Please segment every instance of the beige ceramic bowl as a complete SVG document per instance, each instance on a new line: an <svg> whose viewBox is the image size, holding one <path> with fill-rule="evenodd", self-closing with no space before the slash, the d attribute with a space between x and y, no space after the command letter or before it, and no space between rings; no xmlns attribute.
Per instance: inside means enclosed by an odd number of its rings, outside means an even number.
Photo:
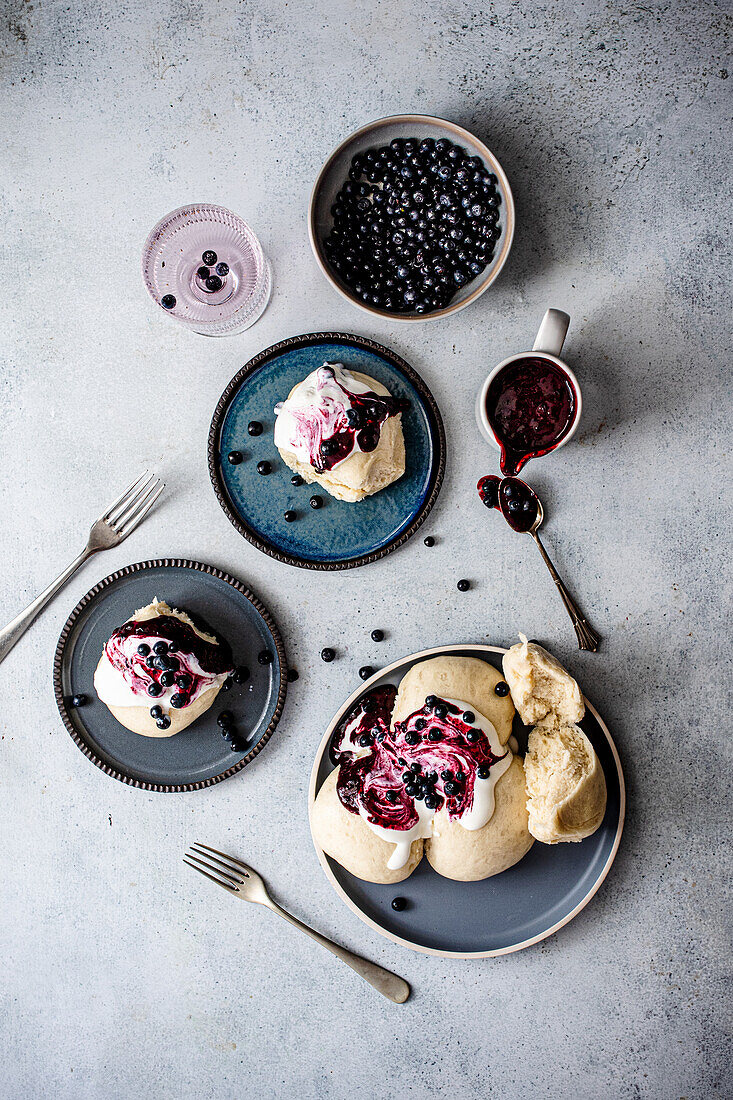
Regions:
<svg viewBox="0 0 733 1100"><path fill-rule="evenodd" d="M308 222L310 241L318 264L331 285L345 298L367 313L394 321L417 322L434 320L457 312L478 298L497 278L508 257L514 233L515 215L513 199L508 180L500 164L488 148L468 131L449 121L427 115L405 114L383 118L358 129L343 141L325 162L315 182L310 200ZM479 157L496 176L498 189L501 195L500 236L497 242L494 257L481 274L460 289L447 307L429 313L417 314L389 312L366 304L354 296L331 268L325 255L323 245L332 225L331 207L339 190L347 178L353 156L368 149L388 144L394 139L411 137L421 140L427 137L436 139L445 138L462 147L471 155Z"/></svg>

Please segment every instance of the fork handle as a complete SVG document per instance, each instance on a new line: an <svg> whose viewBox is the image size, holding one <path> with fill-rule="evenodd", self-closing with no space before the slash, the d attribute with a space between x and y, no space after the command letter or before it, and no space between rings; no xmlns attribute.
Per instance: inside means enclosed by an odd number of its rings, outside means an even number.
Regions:
<svg viewBox="0 0 733 1100"><path fill-rule="evenodd" d="M574 601L546 551L536 531L529 530L553 579L573 624L576 634L580 650L596 652L601 641L600 637L593 629L582 614Z"/></svg>
<svg viewBox="0 0 733 1100"><path fill-rule="evenodd" d="M270 899L269 908L338 957L385 997L398 1004L404 1003L410 995L410 986L402 978L348 950L322 935L300 921Z"/></svg>
<svg viewBox="0 0 733 1100"><path fill-rule="evenodd" d="M13 619L4 629L0 630L0 662L2 662L43 609L77 570L95 551L87 546L70 564L27 608Z"/></svg>

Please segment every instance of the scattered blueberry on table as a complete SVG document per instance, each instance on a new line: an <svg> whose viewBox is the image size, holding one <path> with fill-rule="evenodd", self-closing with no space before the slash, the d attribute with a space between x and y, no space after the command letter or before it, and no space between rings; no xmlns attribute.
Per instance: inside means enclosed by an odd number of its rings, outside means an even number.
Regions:
<svg viewBox="0 0 733 1100"><path fill-rule="evenodd" d="M424 545L429 548L433 547L435 544L435 538L429 535L424 538Z"/></svg>
<svg viewBox="0 0 733 1100"><path fill-rule="evenodd" d="M263 426L261 422L253 420L249 422L247 430L248 430L248 434L252 437L257 437L261 435L263 431Z"/></svg>
<svg viewBox="0 0 733 1100"><path fill-rule="evenodd" d="M323 499L320 495L315 495L310 498L310 505L311 509L315 510L319 510L323 505Z"/></svg>
<svg viewBox="0 0 733 1100"><path fill-rule="evenodd" d="M371 637L372 641L376 642L380 642L384 640L384 632L380 629L376 629L371 632Z"/></svg>
<svg viewBox="0 0 733 1100"><path fill-rule="evenodd" d="M396 912L400 912L404 911L407 907L407 901L404 897L398 896L392 899L391 906Z"/></svg>
<svg viewBox="0 0 733 1100"><path fill-rule="evenodd" d="M264 476L269 475L272 469L271 463L267 460L263 460L257 463L257 472Z"/></svg>
<svg viewBox="0 0 733 1100"><path fill-rule="evenodd" d="M294 522L297 518L297 514L294 510L290 509L285 511L284 516L285 521L289 523Z"/></svg>
<svg viewBox="0 0 733 1100"><path fill-rule="evenodd" d="M236 450L229 452L228 456L228 462L233 465L239 465L243 460L243 456L242 452Z"/></svg>
<svg viewBox="0 0 733 1100"><path fill-rule="evenodd" d="M426 313L447 307L457 290L481 273L493 257L496 242L500 236L499 217L500 198L495 175L481 161L446 139L395 139L389 145L354 155L348 177L332 205L333 227L323 245L330 267L355 296L364 303L391 312Z"/></svg>
<svg viewBox="0 0 733 1100"><path fill-rule="evenodd" d="M304 485L304 480L299 474L293 474L290 479L292 485L298 487Z"/></svg>
<svg viewBox="0 0 733 1100"><path fill-rule="evenodd" d="M462 579L457 582L457 589L462 592L465 592L469 590L471 586L469 580L465 579Z"/></svg>
<svg viewBox="0 0 733 1100"><path fill-rule="evenodd" d="M321 652L321 658L324 662L329 663L334 660L336 655L335 650L329 647L324 647Z"/></svg>
<svg viewBox="0 0 733 1100"><path fill-rule="evenodd" d="M287 674L287 679L288 683L293 683L299 679L299 675L298 671L294 668L289 668Z"/></svg>
<svg viewBox="0 0 733 1100"><path fill-rule="evenodd" d="M176 299L174 295L170 294L165 294L161 299L161 303L162 307L168 310L172 310L176 304Z"/></svg>
<svg viewBox="0 0 733 1100"><path fill-rule="evenodd" d="M366 680L370 678L374 673L375 669L371 666L362 666L359 670L359 675L362 680Z"/></svg>

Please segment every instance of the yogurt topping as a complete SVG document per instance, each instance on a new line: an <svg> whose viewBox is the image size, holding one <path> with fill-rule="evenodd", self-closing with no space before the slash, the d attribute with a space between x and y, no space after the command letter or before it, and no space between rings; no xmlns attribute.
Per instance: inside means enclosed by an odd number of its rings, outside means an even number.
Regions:
<svg viewBox="0 0 733 1100"><path fill-rule="evenodd" d="M379 442L382 426L388 418L406 410L410 406L407 400L376 394L340 363L324 363L301 382L287 399L276 406L274 441L277 447L294 453L298 460L311 466L318 473L333 469L355 452L367 453L375 450Z"/></svg>
<svg viewBox="0 0 733 1100"><path fill-rule="evenodd" d="M487 718L462 701L429 696L424 706L390 730L390 718L397 690L390 685L369 691L352 709L333 734L330 758L340 767L336 790L342 803L350 812L358 813L378 836L396 846L387 866L395 870L406 864L413 840L439 834L439 822L435 816L442 812L469 831L479 830L493 816L495 784L512 763L512 752L502 746L494 726Z"/></svg>
<svg viewBox="0 0 733 1100"><path fill-rule="evenodd" d="M181 709L188 706L211 686L220 686L233 671L233 659L228 643L212 634L208 626L199 631L188 618L172 612L128 621L114 631L104 648L103 659L94 675L95 689L104 702L113 706L129 706L158 705L165 709Z"/></svg>

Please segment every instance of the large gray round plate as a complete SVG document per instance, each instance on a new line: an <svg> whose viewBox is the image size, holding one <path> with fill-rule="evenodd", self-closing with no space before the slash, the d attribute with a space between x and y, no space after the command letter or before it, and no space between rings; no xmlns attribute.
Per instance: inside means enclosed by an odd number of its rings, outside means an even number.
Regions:
<svg viewBox="0 0 733 1100"><path fill-rule="evenodd" d="M586 714L581 725L594 746L604 770L608 791L607 813L599 830L585 841L550 846L536 842L519 864L496 876L479 882L455 882L437 875L424 858L409 879L395 885L377 885L357 879L316 847L318 857L331 884L350 908L368 925L392 940L424 953L462 958L495 956L517 951L548 937L568 922L589 902L607 875L617 851L624 822L625 788L619 757L609 731L586 698ZM504 648L479 645L455 645L415 653L385 668L356 690L334 716L320 744L311 775L309 794L309 813L321 784L333 768L327 752L333 730L356 700L373 687L387 683L398 684L414 663L447 653L483 659L500 669ZM528 730L516 717L514 732L524 752ZM408 899L408 908L398 914L390 906L396 894Z"/></svg>
<svg viewBox="0 0 733 1100"><path fill-rule="evenodd" d="M54 659L54 690L62 719L79 749L107 774L134 786L157 791L199 790L232 775L252 760L263 748L279 722L287 687L287 664L281 637L268 611L243 584L212 566L181 559L161 559L133 564L103 579L76 605L61 634ZM94 693L93 678L103 647L114 630L155 597L202 617L231 644L236 665L249 668L250 680L219 696L215 704L189 727L171 738L151 738L135 734L119 724ZM240 733L248 739L246 753L234 754L222 737L215 719L224 706L234 714ZM78 710L70 706L71 695L83 692L89 701ZM271 664L260 665L257 656L266 649L272 656Z"/></svg>

